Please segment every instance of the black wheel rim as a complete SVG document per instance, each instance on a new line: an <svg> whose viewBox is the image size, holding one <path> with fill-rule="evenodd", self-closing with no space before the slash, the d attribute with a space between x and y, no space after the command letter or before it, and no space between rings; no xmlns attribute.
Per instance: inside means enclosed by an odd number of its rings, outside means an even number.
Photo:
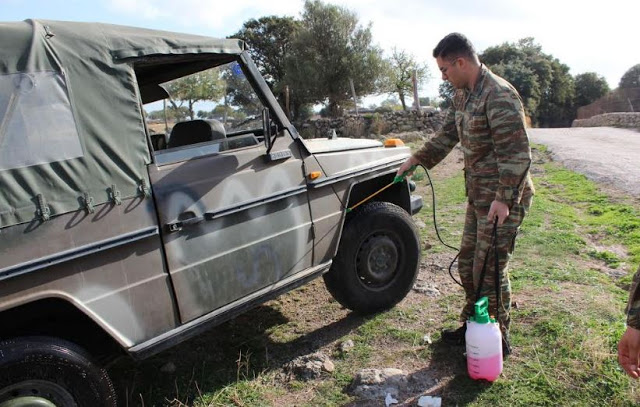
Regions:
<svg viewBox="0 0 640 407"><path fill-rule="evenodd" d="M378 232L370 235L364 240L357 251L356 260L356 273L361 284L371 290L382 290L390 285L395 279L399 271L402 257L402 247L399 239L393 234L386 232Z"/></svg>
<svg viewBox="0 0 640 407"><path fill-rule="evenodd" d="M6 387L0 390L0 407L20 407L33 406L52 407L50 406L63 407L76 406L73 396L63 387L53 382L42 380L26 380Z"/></svg>

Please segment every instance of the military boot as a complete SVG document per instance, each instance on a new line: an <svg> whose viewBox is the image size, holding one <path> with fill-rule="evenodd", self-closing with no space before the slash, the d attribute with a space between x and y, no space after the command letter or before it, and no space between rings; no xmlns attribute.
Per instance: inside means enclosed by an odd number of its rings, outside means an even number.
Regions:
<svg viewBox="0 0 640 407"><path fill-rule="evenodd" d="M443 331L441 335L443 342L455 346L464 346L466 341L465 342L466 328L466 324L463 324L462 326L456 329L448 329Z"/></svg>

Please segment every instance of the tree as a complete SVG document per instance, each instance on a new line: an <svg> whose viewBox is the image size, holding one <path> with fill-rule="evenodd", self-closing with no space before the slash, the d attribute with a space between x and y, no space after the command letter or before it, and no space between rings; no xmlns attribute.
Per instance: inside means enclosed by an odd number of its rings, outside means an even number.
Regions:
<svg viewBox="0 0 640 407"><path fill-rule="evenodd" d="M608 93L610 89L607 82L604 77L601 76L594 72L581 73L575 77L575 106L578 107L585 106L595 101Z"/></svg>
<svg viewBox="0 0 640 407"><path fill-rule="evenodd" d="M251 115L259 114L263 106L255 92L247 80L239 65L234 63L221 70L221 75L224 81L225 86L224 101L225 105L232 106L241 110L246 114Z"/></svg>
<svg viewBox="0 0 640 407"><path fill-rule="evenodd" d="M533 122L542 126L565 126L570 124L575 114L574 102L574 82L567 65L563 64L557 59L550 55L543 53L541 47L535 43L533 38L529 37L520 40L516 43L505 43L501 45L488 48L480 55L480 59L494 72L510 82L518 91L523 100L525 111L531 117Z"/></svg>
<svg viewBox="0 0 640 407"><path fill-rule="evenodd" d="M167 86L167 90L170 96L169 100L174 111L179 113L185 101L187 104L186 109L191 120L195 120L194 106L196 102L210 100L217 100L224 95L224 84L215 71L204 71L181 78L170 82Z"/></svg>
<svg viewBox="0 0 640 407"><path fill-rule="evenodd" d="M636 64L628 70L625 73L622 77L619 83L619 88L631 88L640 87L640 64Z"/></svg>
<svg viewBox="0 0 640 407"><path fill-rule="evenodd" d="M354 13L342 7L326 4L319 0L305 0L301 27L287 59L287 82L291 85L293 97L305 103L315 103L328 102L330 116L339 116L342 112L344 102L351 98L350 80L352 79L357 96L361 97L375 93L380 89L383 66L382 51L372 44L371 24L366 27L360 26Z"/></svg>
<svg viewBox="0 0 640 407"><path fill-rule="evenodd" d="M451 83L447 81L444 81L440 83L438 90L440 98L441 99L440 104L440 109L447 109L452 105L452 101L455 94L455 89Z"/></svg>
<svg viewBox="0 0 640 407"><path fill-rule="evenodd" d="M417 83L418 87L425 84L429 76L429 71L427 65L417 63L412 55L403 50L398 50L394 46L391 57L385 62L387 63L384 86L389 93L396 93L400 100L403 110L407 110L405 99L408 94L412 96L413 86L413 73L416 72Z"/></svg>
<svg viewBox="0 0 640 407"><path fill-rule="evenodd" d="M251 19L245 22L240 30L229 38L238 38L243 40L248 44L250 54L263 77L274 93L279 93L282 89L284 79L286 75L286 66L285 62L293 41L302 23L291 17L266 16L258 19Z"/></svg>
<svg viewBox="0 0 640 407"><path fill-rule="evenodd" d="M576 115L576 110L574 105L575 89L573 77L569 73L569 66L559 63L558 59L553 59L551 64L552 68L552 82L543 94L538 111L537 122L540 127L570 127L572 122Z"/></svg>

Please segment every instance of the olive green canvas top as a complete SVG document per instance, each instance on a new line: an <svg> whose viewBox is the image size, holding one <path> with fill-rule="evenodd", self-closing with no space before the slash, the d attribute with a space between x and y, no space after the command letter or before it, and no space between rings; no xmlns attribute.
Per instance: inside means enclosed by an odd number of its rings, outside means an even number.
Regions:
<svg viewBox="0 0 640 407"><path fill-rule="evenodd" d="M142 194L149 185L146 167L150 160L141 103L161 99L164 94L158 84L221 63L237 59L244 49L244 43L239 41L104 24L32 20L21 22L0 23L0 228L21 223L45 220L49 217L111 201L116 202Z"/></svg>

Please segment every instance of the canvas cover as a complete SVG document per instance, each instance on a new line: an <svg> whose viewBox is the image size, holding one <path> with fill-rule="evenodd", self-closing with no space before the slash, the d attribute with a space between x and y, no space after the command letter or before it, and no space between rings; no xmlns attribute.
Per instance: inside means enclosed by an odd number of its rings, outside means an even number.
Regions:
<svg viewBox="0 0 640 407"><path fill-rule="evenodd" d="M151 62L173 55L200 55L232 60L242 53L244 45L239 41L104 24L31 20L20 22L0 23L0 228L57 215L119 199L123 200L143 193L143 186L149 186L146 166L150 161L140 100L150 101L162 96L156 85L167 79L166 69L156 69ZM184 63L179 74L195 69ZM133 65L139 63L140 68L135 73Z"/></svg>

